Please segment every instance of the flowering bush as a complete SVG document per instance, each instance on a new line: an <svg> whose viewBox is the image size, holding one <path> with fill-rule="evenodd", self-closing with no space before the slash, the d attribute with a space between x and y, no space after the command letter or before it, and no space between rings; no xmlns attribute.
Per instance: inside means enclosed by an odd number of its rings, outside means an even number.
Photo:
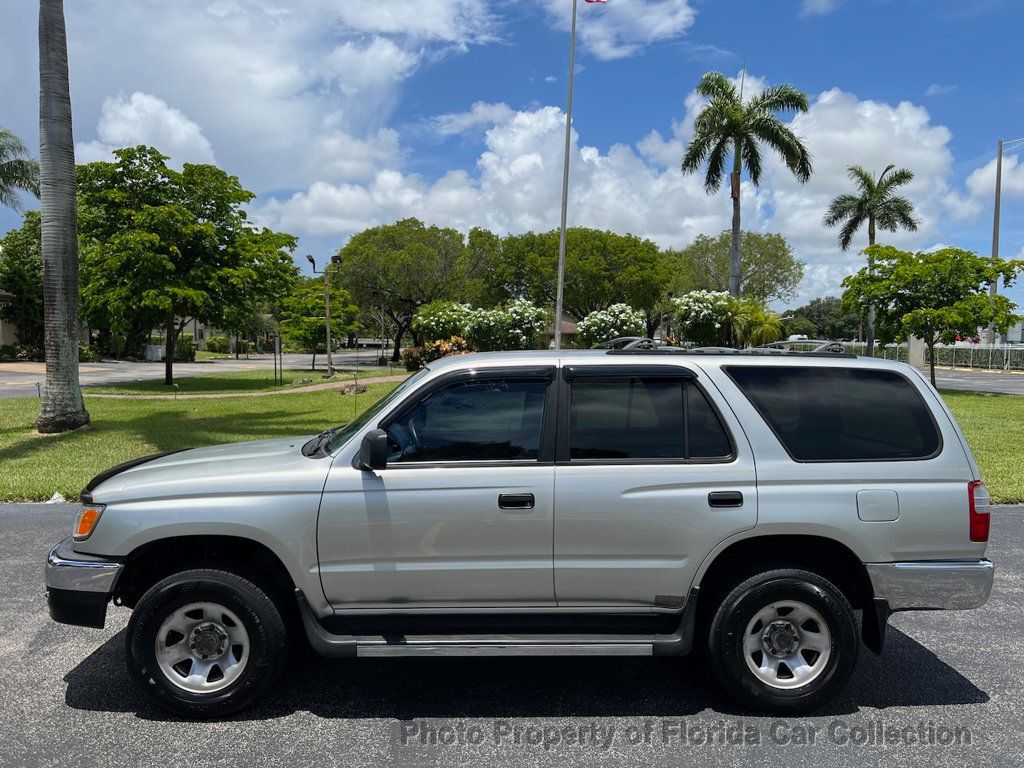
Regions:
<svg viewBox="0 0 1024 768"><path fill-rule="evenodd" d="M471 348L480 351L515 350L532 349L536 347L546 325L546 314L544 310L525 300L517 300L502 308L486 310L482 309L473 310L469 318L466 329L467 339Z"/></svg>
<svg viewBox="0 0 1024 768"><path fill-rule="evenodd" d="M673 312L679 331L684 339L698 346L730 345L731 339L733 312L733 303L729 293L701 290L691 292L672 300Z"/></svg>
<svg viewBox="0 0 1024 768"><path fill-rule="evenodd" d="M415 314L412 321L412 328L423 336L426 341L433 341L441 339L450 339L454 337L465 337L468 321L474 311L469 305L455 302L436 301L421 307Z"/></svg>
<svg viewBox="0 0 1024 768"><path fill-rule="evenodd" d="M610 339L625 336L643 336L646 332L646 324L644 314L623 303L618 303L610 306L607 310L591 312L577 324L577 340L588 347Z"/></svg>
<svg viewBox="0 0 1024 768"><path fill-rule="evenodd" d="M467 354L471 352L464 338L456 336L446 339L433 341L421 347L406 348L403 353L403 361L407 370L412 371L418 370L428 363L446 356Z"/></svg>

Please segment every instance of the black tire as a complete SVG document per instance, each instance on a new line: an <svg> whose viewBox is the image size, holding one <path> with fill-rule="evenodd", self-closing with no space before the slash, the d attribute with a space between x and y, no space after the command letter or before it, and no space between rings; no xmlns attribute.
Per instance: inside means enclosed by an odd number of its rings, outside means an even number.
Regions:
<svg viewBox="0 0 1024 768"><path fill-rule="evenodd" d="M714 672L727 692L748 709L779 715L793 715L812 711L828 703L845 687L855 667L860 645L859 628L852 608L842 591L817 573L795 569L778 569L757 574L741 582L726 595L715 611L708 637L708 650ZM830 634L829 653L816 677L799 687L781 688L767 684L748 666L744 645L748 627L760 611L776 603L786 601L798 602L813 609L824 621ZM760 657L754 656L754 666L761 664ZM813 662L815 652L809 652Z"/></svg>
<svg viewBox="0 0 1024 768"><path fill-rule="evenodd" d="M135 607L126 631L126 659L129 674L140 689L160 707L175 714L194 719L224 717L252 704L278 679L288 657L286 628L277 605L260 587L243 576L225 570L195 569L174 574L158 582L143 595ZM198 602L215 603L226 608L238 617L248 635L249 647L247 660L237 678L229 686L210 693L193 693L174 684L160 667L156 658L156 638L162 624L177 609Z"/></svg>

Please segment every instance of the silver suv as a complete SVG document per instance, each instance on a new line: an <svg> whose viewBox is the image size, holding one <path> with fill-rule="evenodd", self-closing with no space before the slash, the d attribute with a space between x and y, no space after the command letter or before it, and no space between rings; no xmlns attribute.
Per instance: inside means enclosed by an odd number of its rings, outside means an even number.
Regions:
<svg viewBox="0 0 1024 768"><path fill-rule="evenodd" d="M86 486L73 536L55 546L45 567L50 613L59 622L103 628L108 601L134 609L127 630L128 673L160 706L190 717L222 716L250 704L273 684L285 663L287 647L304 637L323 656L582 654L668 656L705 653L723 686L747 708L783 714L814 710L838 694L854 668L861 642L879 653L892 611L974 608L986 603L994 568L984 557L989 529L989 498L967 443L944 402L916 370L902 364L823 353L654 350L480 354L440 360L412 376L349 425L316 436L201 448L139 459L101 473Z"/></svg>

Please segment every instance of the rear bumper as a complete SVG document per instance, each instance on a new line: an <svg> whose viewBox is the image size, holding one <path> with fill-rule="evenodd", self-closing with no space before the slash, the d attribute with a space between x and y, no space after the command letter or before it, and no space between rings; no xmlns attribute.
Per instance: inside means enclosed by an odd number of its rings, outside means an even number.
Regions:
<svg viewBox="0 0 1024 768"><path fill-rule="evenodd" d="M73 541L70 537L55 545L47 558L45 569L45 582L48 592L47 599L51 618L61 623L100 628L104 626L108 601L123 567L123 563L102 557L74 552L72 548Z"/></svg>
<svg viewBox="0 0 1024 768"><path fill-rule="evenodd" d="M994 566L988 559L969 561L936 561L881 563L870 563L866 566L874 591L875 600L885 600L891 612L910 610L943 609L973 609L984 605L990 595L994 578Z"/></svg>

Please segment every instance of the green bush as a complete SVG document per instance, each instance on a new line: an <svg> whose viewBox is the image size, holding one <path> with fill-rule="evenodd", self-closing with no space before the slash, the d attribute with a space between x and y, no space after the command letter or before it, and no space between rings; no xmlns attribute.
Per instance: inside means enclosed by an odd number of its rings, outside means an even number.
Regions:
<svg viewBox="0 0 1024 768"><path fill-rule="evenodd" d="M79 344L79 362L98 362L100 359L100 353L96 345L90 344Z"/></svg>
<svg viewBox="0 0 1024 768"><path fill-rule="evenodd" d="M467 354L471 352L465 340L457 335L448 339L440 340L429 343L424 346L408 348L403 352L403 361L407 370L411 372L418 370L428 363L446 356Z"/></svg>
<svg viewBox="0 0 1024 768"><path fill-rule="evenodd" d="M15 345L11 344L0 345L0 361L12 361L17 359L17 350Z"/></svg>
<svg viewBox="0 0 1024 768"><path fill-rule="evenodd" d="M221 354L225 354L229 352L230 344L228 337L224 336L212 336L207 339L207 350L214 353Z"/></svg>
<svg viewBox="0 0 1024 768"><path fill-rule="evenodd" d="M644 314L623 303L612 304L607 310L591 312L577 324L577 340L583 346L592 346L610 339L621 337L646 335L646 324Z"/></svg>
<svg viewBox="0 0 1024 768"><path fill-rule="evenodd" d="M23 344L17 344L15 347L15 359L21 361L43 361L45 358L43 348L38 346Z"/></svg>
<svg viewBox="0 0 1024 768"><path fill-rule="evenodd" d="M474 310L467 325L467 338L470 348L480 351L521 350L537 348L539 340L544 331L546 323L546 312L528 301L520 300L509 303L505 308L487 310L483 309Z"/></svg>
<svg viewBox="0 0 1024 768"><path fill-rule="evenodd" d="M471 317L475 310L469 305L455 302L436 301L419 308L412 319L412 328L423 336L426 341L432 341L457 337L465 337L468 324Z"/></svg>
<svg viewBox="0 0 1024 768"><path fill-rule="evenodd" d="M190 340L183 341L179 339L175 346L174 360L178 362L194 362L196 355L196 346Z"/></svg>

